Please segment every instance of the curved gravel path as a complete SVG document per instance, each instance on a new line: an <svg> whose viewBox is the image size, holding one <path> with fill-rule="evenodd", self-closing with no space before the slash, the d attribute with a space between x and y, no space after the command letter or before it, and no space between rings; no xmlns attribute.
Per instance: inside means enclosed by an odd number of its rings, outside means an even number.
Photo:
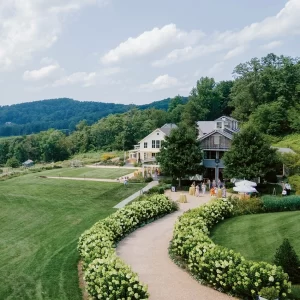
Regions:
<svg viewBox="0 0 300 300"><path fill-rule="evenodd" d="M177 266L168 256L168 247L172 236L174 225L178 217L186 210L196 207L209 201L210 197L208 194L199 198L187 195L188 203L180 204L180 210L176 212L135 231L120 242L117 248L117 254L138 273L141 282L147 284L151 300L165 300L169 299L174 300L220 300L235 299L211 288L201 285L186 272ZM175 201L179 198L179 192L167 192L166 194Z"/></svg>

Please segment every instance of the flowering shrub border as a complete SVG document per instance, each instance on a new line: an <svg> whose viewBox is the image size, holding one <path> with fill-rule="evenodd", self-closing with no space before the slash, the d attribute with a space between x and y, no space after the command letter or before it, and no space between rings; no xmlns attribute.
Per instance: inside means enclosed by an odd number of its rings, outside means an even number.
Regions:
<svg viewBox="0 0 300 300"><path fill-rule="evenodd" d="M283 272L282 268L265 262L256 262L247 260L240 254L221 246L215 244L209 237L209 230L217 223L232 215L233 207L232 203L226 199L217 199L205 205L187 212L180 217L176 223L173 234L173 238L170 244L169 253L174 262L180 266L188 269L192 276L202 283L207 284L222 292L241 297L251 299L255 299L262 288L269 287L275 287L281 298L286 297L286 294L291 292L291 284L287 274Z"/></svg>
<svg viewBox="0 0 300 300"><path fill-rule="evenodd" d="M138 228L178 209L178 205L174 202L169 200L165 195L153 195L144 200L133 203L117 211L103 220L99 221L81 235L78 245L78 251L83 262L84 278L88 292L92 299L148 299L147 287L139 282L137 274L116 255L115 249L118 242L131 232Z"/></svg>

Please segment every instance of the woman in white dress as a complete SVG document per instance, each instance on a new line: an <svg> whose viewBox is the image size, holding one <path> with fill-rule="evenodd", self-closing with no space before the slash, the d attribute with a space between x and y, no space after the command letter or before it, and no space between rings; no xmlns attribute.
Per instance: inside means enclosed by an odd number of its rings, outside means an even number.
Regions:
<svg viewBox="0 0 300 300"><path fill-rule="evenodd" d="M200 195L200 191L199 184L197 184L196 187L196 192L195 193L196 197L199 197Z"/></svg>
<svg viewBox="0 0 300 300"><path fill-rule="evenodd" d="M206 185L203 181L202 186L202 194L204 195L206 192Z"/></svg>

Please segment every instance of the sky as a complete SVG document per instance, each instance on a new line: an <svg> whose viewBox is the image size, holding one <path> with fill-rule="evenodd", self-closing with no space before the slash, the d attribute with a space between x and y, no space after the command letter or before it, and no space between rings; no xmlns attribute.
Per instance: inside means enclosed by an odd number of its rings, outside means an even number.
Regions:
<svg viewBox="0 0 300 300"><path fill-rule="evenodd" d="M83 101L95 101L128 104L143 104L178 95L188 96L191 90L202 76L214 77L216 81L232 79L232 72L237 64L248 61L254 57L261 57L271 53L296 57L300 46L300 0L183 0L172 1L168 0L24 0L0 0L0 106L39 100L65 97Z"/></svg>

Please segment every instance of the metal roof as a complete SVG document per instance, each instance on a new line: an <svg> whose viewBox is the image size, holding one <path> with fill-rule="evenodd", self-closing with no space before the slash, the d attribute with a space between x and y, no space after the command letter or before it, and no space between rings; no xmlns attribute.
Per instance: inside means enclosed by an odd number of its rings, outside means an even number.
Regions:
<svg viewBox="0 0 300 300"><path fill-rule="evenodd" d="M177 125L175 124L169 123L167 123L161 127L160 130L163 132L168 136L170 134L171 130L177 128Z"/></svg>
<svg viewBox="0 0 300 300"><path fill-rule="evenodd" d="M213 131L214 131L214 130L216 126L216 122L214 121L198 121L197 124L198 128L200 129L203 134L204 135L205 135Z"/></svg>

